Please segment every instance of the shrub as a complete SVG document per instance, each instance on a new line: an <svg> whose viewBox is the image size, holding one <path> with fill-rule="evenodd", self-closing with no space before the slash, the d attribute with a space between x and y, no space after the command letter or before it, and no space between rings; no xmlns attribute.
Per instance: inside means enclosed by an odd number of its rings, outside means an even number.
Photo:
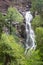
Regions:
<svg viewBox="0 0 43 65"><path fill-rule="evenodd" d="M35 17L32 22L32 25L35 31L36 28L41 26L42 28L43 24L43 19L38 15L36 16Z"/></svg>
<svg viewBox="0 0 43 65"><path fill-rule="evenodd" d="M6 19L6 25L8 28L11 35L12 33L12 22L16 22L14 23L19 22L17 23L23 22L23 17L16 8L12 7L9 7L7 12Z"/></svg>
<svg viewBox="0 0 43 65"><path fill-rule="evenodd" d="M16 22L23 22L23 17L15 7L9 7L7 12L7 16L9 20L11 16L11 18L12 20Z"/></svg>
<svg viewBox="0 0 43 65"><path fill-rule="evenodd" d="M2 40L0 41L0 59L1 59L0 62L2 62L4 65L9 65L10 64L10 65L33 65L33 64L37 65L37 64L40 64L36 62L40 62L40 58L38 53L39 53L39 51L33 51L31 53L30 52L26 54L26 56L24 55L24 49L21 47L21 45L16 42L16 40L12 37L12 35L6 35L6 34L2 34ZM2 61L1 61L2 60Z"/></svg>
<svg viewBox="0 0 43 65"><path fill-rule="evenodd" d="M0 40L1 38L1 37L4 25L5 25L5 15L4 17L0 11Z"/></svg>
<svg viewBox="0 0 43 65"><path fill-rule="evenodd" d="M37 47L40 51L41 60L43 60L43 27L38 27L40 28L36 28L36 37Z"/></svg>
<svg viewBox="0 0 43 65"><path fill-rule="evenodd" d="M42 16L43 16L43 0L31 0L32 2L32 8L31 9L33 12L36 11Z"/></svg>
<svg viewBox="0 0 43 65"><path fill-rule="evenodd" d="M3 54L3 59L1 58L4 63L4 64L8 64L8 63L12 64L12 61L14 65L20 65L18 64L23 65L23 64L26 65L25 56L24 58L23 51L24 53L23 49L20 44L17 44L16 40L11 36L13 35L9 35L3 34L2 37L2 41L0 41L0 52L1 56L0 54L1 57ZM2 54L1 55L1 53L2 53Z"/></svg>

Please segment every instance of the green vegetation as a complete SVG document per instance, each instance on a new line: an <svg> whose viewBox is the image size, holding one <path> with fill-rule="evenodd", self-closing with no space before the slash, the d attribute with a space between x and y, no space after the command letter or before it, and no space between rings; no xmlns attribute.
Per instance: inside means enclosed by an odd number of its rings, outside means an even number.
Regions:
<svg viewBox="0 0 43 65"><path fill-rule="evenodd" d="M0 11L0 38L1 40L2 28L4 27L5 23L5 15L4 17Z"/></svg>
<svg viewBox="0 0 43 65"><path fill-rule="evenodd" d="M9 7L7 13L7 18L10 19L11 19L15 22L23 22L23 17L18 11L15 7Z"/></svg>
<svg viewBox="0 0 43 65"><path fill-rule="evenodd" d="M40 58L41 57L40 61L43 61L43 20L42 15L43 15L42 11L42 7L43 3L42 0L35 0L35 4L34 2L33 0L32 6L33 10L36 11L34 10L38 11L38 14L40 15L36 15L33 20L32 24L33 28L35 31L36 37L37 49L39 49L40 53L39 51ZM42 63L41 65L43 65ZM33 4L34 3L34 6Z"/></svg>
<svg viewBox="0 0 43 65"><path fill-rule="evenodd" d="M21 39L20 40L19 36L17 36L16 32L17 34L17 31L15 27L13 27L12 22L16 23L17 22L21 24L22 23L24 18L23 17L15 7L9 7L5 17L4 14L3 16L1 12L0 14L0 65L43 65L43 17L42 19L43 13L43 0L32 0L32 9L31 7L32 12L36 12L37 10L38 14L39 15L37 15L33 18L32 25L35 32L36 38L36 42L37 46L36 50L35 50L30 51L29 49L27 54L24 54L25 49L24 48L22 45L21 41L20 43ZM10 30L10 34L8 33L8 34L4 31L3 27L4 29L4 27L8 29L7 33L8 32L9 32Z"/></svg>
<svg viewBox="0 0 43 65"><path fill-rule="evenodd" d="M43 15L43 0L31 0L32 2L32 8L30 9L34 12L37 11L42 17Z"/></svg>
<svg viewBox="0 0 43 65"><path fill-rule="evenodd" d="M23 22L23 16L19 13L17 9L13 7L9 7L7 13L6 18L7 20L6 21L7 23L6 24L10 31L10 34L12 34L12 22L17 23L15 22L21 23L19 22Z"/></svg>
<svg viewBox="0 0 43 65"><path fill-rule="evenodd" d="M40 15L36 15L32 22L32 27L33 25L34 30L38 27L42 27L43 25L43 20Z"/></svg>
<svg viewBox="0 0 43 65"><path fill-rule="evenodd" d="M32 8L31 9L33 13L37 11L37 14L39 14L35 16L32 22L32 25L36 35L36 39L37 49L39 49L40 61L43 62L43 0L31 0L32 2ZM43 65L43 63L41 64L42 65Z"/></svg>
<svg viewBox="0 0 43 65"><path fill-rule="evenodd" d="M36 38L38 47L36 48L40 49L40 53L39 53L41 57L42 62L43 60L43 28L41 27L37 28L36 29Z"/></svg>
<svg viewBox="0 0 43 65"><path fill-rule="evenodd" d="M24 53L24 50L20 44L17 44L17 42L15 40L12 35L7 35L3 33L2 35L2 38L1 39L2 41L0 42L0 64L2 62L4 65L9 65L10 64L10 65L31 65L31 64L33 65L33 64L36 64L37 65L37 64L40 64L40 58L39 55L38 55L39 51L37 51L35 52L35 51L29 52L26 57ZM30 54L29 53L30 53ZM28 54L29 54L29 55Z"/></svg>
<svg viewBox="0 0 43 65"><path fill-rule="evenodd" d="M14 61L14 63L15 65L20 62L19 61L21 58L22 60L23 50L23 49L20 44L18 45L14 38L13 39L12 35L9 35L3 34L1 39L2 41L0 43L0 56L4 55L3 56L3 58L0 58L3 60L4 64L5 65L6 62L6 65L9 63L7 62L11 62ZM20 48L20 52L19 50Z"/></svg>

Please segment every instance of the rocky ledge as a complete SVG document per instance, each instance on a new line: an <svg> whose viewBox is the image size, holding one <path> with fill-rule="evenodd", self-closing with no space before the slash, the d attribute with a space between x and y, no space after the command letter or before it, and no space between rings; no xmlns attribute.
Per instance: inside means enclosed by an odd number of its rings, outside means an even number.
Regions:
<svg viewBox="0 0 43 65"><path fill-rule="evenodd" d="M17 8L20 12L23 11L27 10L26 9L26 8L30 8L31 6L31 1L29 0L0 0L0 11L4 13L5 13L8 8L8 7L12 5L12 6Z"/></svg>

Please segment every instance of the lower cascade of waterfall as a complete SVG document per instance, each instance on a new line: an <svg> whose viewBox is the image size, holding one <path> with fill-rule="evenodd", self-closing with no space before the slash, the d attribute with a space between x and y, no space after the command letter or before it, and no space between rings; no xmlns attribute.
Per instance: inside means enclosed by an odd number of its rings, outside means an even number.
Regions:
<svg viewBox="0 0 43 65"><path fill-rule="evenodd" d="M26 36L27 34L26 43L26 48L25 52L26 54L29 49L31 50L34 49L34 51L36 47L35 42L35 35L31 25L31 20L32 22L33 17L30 11L27 11L25 15L26 25Z"/></svg>

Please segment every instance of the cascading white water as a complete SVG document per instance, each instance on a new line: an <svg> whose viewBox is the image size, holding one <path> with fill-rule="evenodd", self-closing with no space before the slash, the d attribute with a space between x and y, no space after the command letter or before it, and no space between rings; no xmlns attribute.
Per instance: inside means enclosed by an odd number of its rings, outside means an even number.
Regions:
<svg viewBox="0 0 43 65"><path fill-rule="evenodd" d="M32 22L33 17L30 11L27 11L25 16L26 22L26 32L27 36L26 41L26 48L25 53L27 53L27 50L30 49L31 50L36 48L35 41L35 35L31 25L31 20Z"/></svg>

